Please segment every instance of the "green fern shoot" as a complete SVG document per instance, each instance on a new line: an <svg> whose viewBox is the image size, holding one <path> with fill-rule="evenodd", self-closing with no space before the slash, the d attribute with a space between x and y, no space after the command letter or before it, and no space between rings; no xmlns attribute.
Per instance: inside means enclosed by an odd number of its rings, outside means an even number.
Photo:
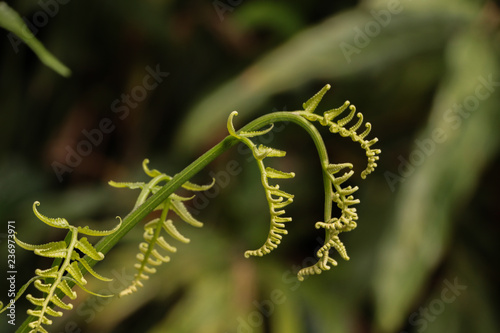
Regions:
<svg viewBox="0 0 500 333"><path fill-rule="evenodd" d="M159 252L158 250L166 252L175 253L178 249L167 242L162 234L162 231L181 243L189 243L190 240L181 234L174 225L172 220L167 218L169 212L172 211L182 220L195 227L202 227L203 223L195 219L188 211L183 202L191 199L195 196L188 198L173 193L153 210L161 211L161 216L150 221L144 225L144 242L140 243L139 248L140 252L136 256L138 262L134 265L137 271L131 285L120 292L119 296L125 296L137 291L137 287L143 287L143 280L149 280L149 274L155 274L157 270L155 267L170 261L170 257ZM149 159L143 160L143 168L145 173L152 178L148 183L142 182L131 183L110 181L109 183L112 187L135 189L142 189L135 204L134 209L143 204L148 197L159 191L163 187L162 183L166 183L173 178L155 169L151 171L148 167ZM208 190L215 184L215 178L212 183L208 185L202 186L187 182L182 185L184 189L195 192Z"/></svg>
<svg viewBox="0 0 500 333"><path fill-rule="evenodd" d="M363 122L363 115L356 112L356 108L347 101L339 108L329 110L320 115L313 113L325 94L331 87L327 85L302 105L304 110L298 111L276 113L276 120L294 122L301 126L309 133L316 145L323 172L325 197L324 221L317 222L314 227L326 229L326 234L324 244L317 253L319 259L315 265L301 269L298 273L298 279L302 281L306 275L318 274L330 268L330 264L336 266L337 262L330 255L330 249L334 248L344 260L349 260L345 247L339 237L339 233L353 230L357 226L356 221L358 217L356 210L352 205L358 204L359 200L354 198L353 194L359 187L343 186L355 172L353 171L341 173L344 169L353 169L352 163L331 164L323 140L313 123L317 122L322 126L327 126L332 133L337 133L344 137L350 137L353 141L358 142L365 151L368 160L367 167L360 173L363 179L377 167L376 162L379 158L380 150L370 148L379 140L375 138L370 140L365 139L371 129L371 123L365 123L366 129L361 133L357 132ZM292 178L296 175L292 172L283 172L264 166L263 160L267 157L284 157L286 152L263 146L254 144L249 138L263 135L272 130L273 124L268 128L260 131L235 131L232 120L239 113L235 111L230 114L227 125L229 134L250 148L257 163L261 174L261 181L265 191L271 217L270 230L263 246L256 250L245 252L245 256L262 256L269 253L278 246L287 232L284 228L286 222L291 222L293 218L281 216L286 213L283 208L293 202L293 195L280 190L279 185L269 185L268 178ZM341 211L341 216L332 218L332 206L334 202ZM356 123L349 127L345 126L353 120L355 113L358 119ZM336 120L348 107L350 111L348 115Z"/></svg>
<svg viewBox="0 0 500 333"><path fill-rule="evenodd" d="M307 276L321 273L338 264L330 250L335 250L342 259L349 260L346 249L340 238L341 233L353 230L357 225L358 216L355 206L360 201L353 196L359 187L346 184L354 174L353 164L347 162L335 163L331 162L322 136L317 127L327 127L330 132L358 143L365 152L368 164L360 174L362 180L375 170L381 150L372 148L378 138L366 139L371 130L371 123L365 123L364 130L360 131L364 118L348 100L341 107L328 110L320 114L314 112L330 86L326 85L303 105L303 110L274 112L260 117L236 131L232 122L238 113L234 110L229 116L227 122L228 136L173 177L154 169L149 169L147 158L143 162L144 173L151 178L148 182L108 182L113 187L141 190L133 208L112 231L97 231L70 225L65 218L48 218L37 211L38 201L33 204L34 214L43 222L53 227L67 229L68 233L65 240L41 245L31 245L14 238L18 245L41 256L55 259L49 269L36 269L36 275L18 291L15 301L21 296L32 282L44 296L36 298L29 293L26 297L36 308L28 311L29 316L21 326L18 332L47 332L44 326L53 323L47 316L60 317L63 313L54 309L70 310L72 305L61 300L65 296L75 300L76 294L71 288L75 284L85 291L98 296L106 297L113 296L95 294L85 288L87 282L83 275L87 272L102 281L110 281L95 272L92 267L129 232L140 222L147 218L151 212L158 211L156 216L144 224L143 240L139 245L135 267L137 271L131 284L120 292L118 296L125 296L138 291L162 263L170 262L170 255L178 250L174 242L189 243L189 239L180 233L173 223L177 218L194 227L201 227L203 223L194 218L184 203L196 196L187 197L174 193L181 188L194 193L210 189L215 183L215 178L210 185L197 185L190 182L193 177L224 152L241 142L250 148L260 172L260 181L264 189L270 216L270 225L266 240L259 248L244 252L245 257L266 255L278 247L287 233L285 226L293 220L287 215L284 208L293 203L294 195L283 191L275 180L293 180L295 172L277 170L265 165L266 158L285 158L287 152L266 146L255 144L252 140L271 131L275 123L282 122L295 123L311 137L317 151L323 176L324 206L324 219L314 223L316 228L325 230L324 244L316 253L318 259L316 263L298 271L297 276L301 282ZM79 239L79 234L104 237L94 246L84 237ZM334 203L340 210L340 214L334 217L332 212ZM4 306L0 312L5 311L9 306Z"/></svg>
<svg viewBox="0 0 500 333"><path fill-rule="evenodd" d="M323 228L327 231L324 244L317 253L319 259L317 263L298 272L299 280L303 280L305 275L319 274L323 271L330 269L329 263L336 266L337 262L330 255L330 249L334 248L344 260L349 260L345 247L339 237L339 233L353 230L357 225L355 221L359 218L355 209L352 205L359 204L359 200L354 198L353 193L357 191L358 187L342 186L355 172L351 170L340 175L341 170L350 169L354 166L350 163L331 164L326 156L321 160L325 187L325 196L332 199L325 202L325 220L315 224L316 228ZM379 158L380 149L371 149L371 146L377 142L377 138L369 140L364 139L371 132L371 123L365 123L366 129L361 133L357 132L363 122L363 115L356 111L356 107L347 101L339 108L335 108L324 112L323 116L313 113L326 92L330 89L330 85L326 85L313 97L303 104L304 111L296 111L295 113L310 121L318 122L323 126L328 126L331 133L338 133L343 137L350 137L354 142L358 142L365 151L367 158L367 166L361 173L361 178L365 179L377 166L376 162ZM333 202L341 209L341 215L337 217L331 217ZM348 115L340 119L334 120L346 110L348 106L350 111ZM355 113L358 119L356 123L347 129L346 125L353 120Z"/></svg>
<svg viewBox="0 0 500 333"><path fill-rule="evenodd" d="M262 256L269 253L279 245L282 239L282 235L287 234L284 223L293 221L291 217L282 217L285 212L284 207L292 203L294 196L280 189L279 185L270 185L268 179L289 179L296 175L292 172L288 172L279 171L269 167L265 167L263 160L268 157L284 157L287 152L260 145L255 145L249 138L265 134L272 130L273 124L268 129L261 131L247 132L241 131L236 134L232 121L237 112L233 111L229 116L227 125L229 134L238 139L250 148L258 165L261 176L261 181L264 188L269 208L271 219L270 228L266 242L258 250L250 250L245 252L245 257L256 256Z"/></svg>
<svg viewBox="0 0 500 333"><path fill-rule="evenodd" d="M108 231L101 231L93 230L87 227L77 227L70 225L65 218L49 218L38 212L37 207L41 204L37 201L33 205L33 210L38 219L51 227L68 229L68 236L65 240L39 245L33 245L23 242L15 237L16 243L24 249L32 251L39 256L59 259L59 263L47 269L36 269L34 277L20 289L15 299L16 301L33 281L36 288L43 293L43 297L37 297L27 294L26 298L38 308L26 312L34 318L28 325L31 329L29 333L48 332L42 325L52 325L52 320L47 316L60 317L64 314L60 311L54 310L54 305L64 310L69 310L73 307L71 303L65 303L61 299L64 295L73 300L78 296L70 287L75 284L88 293L102 297L110 297L114 295L103 295L92 292L85 288L86 282L82 268L98 279L104 281L111 281L113 280L102 276L95 272L83 257L81 257L78 251L97 261L104 259L104 254L96 250L85 237L79 238L79 234L94 236L104 236L112 234L120 228L121 222L113 229ZM4 307L0 312L4 311L8 307Z"/></svg>

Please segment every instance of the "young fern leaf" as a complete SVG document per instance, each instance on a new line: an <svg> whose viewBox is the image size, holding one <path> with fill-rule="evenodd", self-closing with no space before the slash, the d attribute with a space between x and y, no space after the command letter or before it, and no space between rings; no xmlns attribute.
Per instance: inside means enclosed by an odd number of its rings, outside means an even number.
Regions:
<svg viewBox="0 0 500 333"><path fill-rule="evenodd" d="M359 199L354 199L353 194L359 188L348 186L344 188L340 185L347 181L354 173L352 170L339 177L335 177L335 174L346 167L351 168L353 165L345 164L336 164L334 165L329 165L324 168L327 172L327 176L330 181L332 193L332 202L335 202L341 210L341 216L328 219L327 222L317 222L315 225L316 228L324 228L327 232L324 245L318 250L317 255L319 259L317 263L309 267L303 269L299 271L298 276L299 280L303 280L305 275L319 274L323 271L330 269L329 263L336 267L337 263L330 255L330 249L334 248L344 260L349 260L344 244L340 240L339 233L353 230L357 225L355 221L358 219L356 209L349 206L359 203ZM326 208L331 212L331 207Z"/></svg>
<svg viewBox="0 0 500 333"><path fill-rule="evenodd" d="M365 123L366 129L361 133L357 132L363 122L363 115L360 113L356 113L356 107L347 101L339 108L329 110L324 112L322 116L312 113L323 97L326 91L330 89L330 85L326 85L323 89L304 104L314 105L314 108L296 113L311 121L317 121L323 126L329 127L330 132L339 134L344 137L350 137L354 142L358 142L363 149L365 150L368 161L367 167L362 171L361 176L363 179L375 169L377 165L376 162L379 158L378 154L382 153L380 149L371 149L370 147L378 141L378 139L366 140L365 138L371 131L371 123ZM348 107L350 111L348 115L341 119L335 121L333 120L343 113ZM358 118L357 122L349 128L344 127L354 118L354 114Z"/></svg>
<svg viewBox="0 0 500 333"><path fill-rule="evenodd" d="M267 239L258 250L246 251L245 256L262 256L277 248L286 232L285 225L292 217L286 217L284 208L293 202L294 196L280 189L279 185L270 184L270 180L294 178L295 174L266 167L263 161L268 157L284 157L286 152L262 145L258 146L250 139L271 132L274 123L280 121L296 123L306 130L313 140L320 158L324 184L325 196L324 221L316 222L315 227L325 229L326 234L323 246L317 252L318 262L297 272L300 281L308 275L321 273L337 263L330 255L330 249L335 249L343 259L349 260L345 247L339 237L340 233L356 229L358 216L354 205L360 202L353 196L359 188L345 185L353 174L351 163L330 163L324 142L315 124L328 127L331 132L350 138L364 149L368 162L366 168L360 173L363 179L376 168L381 150L370 148L377 142L376 138L370 140L366 139L371 130L371 123L365 123L365 130L360 131L364 115L356 112L356 108L347 101L339 108L328 110L321 115L314 113L322 98L329 89L328 84L305 103L302 111L276 112L260 117L245 126L239 132L235 131L232 121L237 112L233 112L228 116L227 126L229 133L227 137L175 176L171 177L155 169L149 169L147 158L143 163L144 172L152 179L148 182L122 183L110 181L110 185L121 188L140 189L133 211L124 220L124 228L120 229L122 221L113 230L105 231L92 230L87 227L74 227L64 218L48 218L37 211L38 202L33 203L33 211L38 218L49 226L69 230L65 241L36 245L27 244L14 237L18 245L38 255L56 259L49 269L35 269L35 276L22 286L15 297L14 302L19 299L32 282L44 297L35 297L30 294L25 297L37 308L27 311L32 316L25 323L29 323L30 332L47 332L43 326L52 324L48 316L57 317L62 316L62 312L55 309L70 310L73 304L62 301L62 294L73 300L78 296L70 287L76 283L83 291L102 297L109 297L114 295L100 295L86 289L87 282L84 276L84 270L100 280L111 281L92 270L95 261L103 260L103 254L115 245L123 235L153 210L161 211L160 217L153 219L144 225L144 241L139 244L136 267L137 272L130 286L121 292L120 297L136 291L150 275L155 273L159 265L171 259L167 254L176 252L177 248L166 241L166 234L182 244L191 241L179 232L168 215L171 211L188 224L200 228L203 224L191 215L183 202L193 198L182 197L173 192L180 188L195 192L209 190L215 183L215 178L210 185L197 185L187 181L215 158L238 142L242 142L250 148L257 163L269 208L271 221ZM93 236L111 235L117 231L115 235L106 238L96 246L100 252L84 237L78 239L78 234ZM338 217L332 217L333 202L342 211ZM11 306L0 303L0 314ZM350 112L340 117L346 110ZM258 130L269 125L265 130ZM87 256L82 259L81 253Z"/></svg>
<svg viewBox="0 0 500 333"><path fill-rule="evenodd" d="M184 201L192 200L194 197L187 198L173 193L154 210L161 211L161 216L150 221L144 225L144 231L143 235L144 241L139 244L139 252L136 256L138 262L133 266L138 270L131 284L119 293L120 297L128 295L136 292L138 287L143 287L143 280L148 280L150 274L154 274L157 270L157 266L170 261L170 257L164 253L175 253L178 249L167 242L162 234L163 231L175 240L187 244L190 240L181 234L174 225L172 220L167 218L169 212L173 212L183 221L195 227L202 227L203 223L195 219L184 205ZM152 178L149 182L121 183L110 181L110 185L116 187L135 189L142 189L135 204L134 209L138 207L145 202L147 198L160 190L160 188L173 178L155 169L152 170L148 168L149 159L143 160L143 168L145 173ZM187 182L182 185L184 189L195 192L204 191L210 189L215 183L215 178L210 185L199 185Z"/></svg>
<svg viewBox="0 0 500 333"><path fill-rule="evenodd" d="M16 301L33 281L36 289L43 293L45 297L37 298L29 294L25 297L38 308L34 310L27 310L28 314L34 316L35 320L29 323L30 332L48 332L43 326L53 324L47 316L60 317L64 314L60 311L54 310L54 306L67 310L72 309L72 304L63 302L56 293L58 289L71 299L75 299L77 295L69 286L68 281L76 284L89 293L102 297L109 297L113 295L102 295L91 292L84 287L87 283L79 266L81 264L90 273L98 279L105 281L112 281L96 273L75 250L77 249L94 260L102 260L105 256L96 250L85 237L78 239L78 233L101 236L111 234L118 230L121 224L121 218L119 223L114 229L107 231L100 231L77 227L70 225L66 219L60 218L49 218L38 212L36 207L40 204L37 200L33 205L34 214L43 222L53 227L67 229L70 237L68 242L64 241L55 242L39 245L34 245L23 242L16 237L14 238L17 244L24 249L31 251L40 256L63 259L60 264L44 270L36 269L34 277L20 289L15 299ZM5 308L0 311L4 312Z"/></svg>
<svg viewBox="0 0 500 333"><path fill-rule="evenodd" d="M344 260L349 260L344 244L340 241L339 233L350 231L357 227L356 221L358 217L356 210L352 205L359 203L359 200L354 198L353 193L357 191L358 187L342 186L355 172L351 170L340 175L336 175L345 168L351 169L353 165L349 163L330 164L327 155L322 162L323 175L327 184L325 188L325 196L331 198L331 202L325 204L325 222L316 222L315 227L326 229L326 235L324 245L316 252L319 259L317 263L298 271L298 279L302 281L306 275L319 274L323 271L330 269L330 264L336 266L337 262L330 256L330 249L334 248ZM354 142L358 142L365 151L368 160L367 167L360 173L363 179L377 167L376 161L379 159L380 149L372 149L371 146L377 142L377 138L370 140L365 139L371 129L371 123L365 123L366 130L361 133L357 132L363 121L363 115L356 112L356 108L347 101L340 107L324 112L323 116L313 113L324 95L331 87L327 84L323 89L304 104L304 111L293 112L312 122L318 121L322 126L328 126L331 133L338 133L343 137L350 137ZM333 202L341 211L340 217L331 217ZM350 111L349 114L342 118L335 121L348 107ZM355 124L348 128L345 126L352 121L355 115L358 119Z"/></svg>
<svg viewBox="0 0 500 333"><path fill-rule="evenodd" d="M229 116L227 125L229 134L242 142L250 148L257 163L261 176L261 181L264 188L271 218L270 225L270 229L265 243L259 248L255 250L249 250L245 252L245 257L256 256L262 256L269 253L276 248L281 242L283 235L288 233L285 227L285 223L292 221L292 217L284 217L285 211L283 208L293 202L293 195L281 190L279 185L269 185L269 179L286 179L295 177L294 172L283 172L269 167L265 167L263 160L267 157L282 157L286 155L286 152L261 145L255 145L249 138L265 134L271 130L273 126L266 130L250 132L242 132L236 133L233 125L232 120L238 113L234 110Z"/></svg>

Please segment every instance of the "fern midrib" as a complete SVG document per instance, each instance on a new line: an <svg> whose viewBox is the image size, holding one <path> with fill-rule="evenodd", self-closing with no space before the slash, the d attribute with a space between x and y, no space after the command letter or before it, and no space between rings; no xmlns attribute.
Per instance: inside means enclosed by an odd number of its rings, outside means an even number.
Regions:
<svg viewBox="0 0 500 333"><path fill-rule="evenodd" d="M78 233L76 227L69 226L69 230L71 234L71 240L67 249L66 250L68 254L65 259L61 265L56 279L53 283L46 298L42 306L42 311L37 323L36 329L42 325L42 319L46 310L50 303L51 299L56 291L58 286L62 279L67 268L71 261L71 255L70 255L73 251L75 246L78 239Z"/></svg>
<svg viewBox="0 0 500 333"><path fill-rule="evenodd" d="M152 239L150 243L148 243L148 249L144 255L144 258L141 263L140 269L138 270L138 274L135 280L139 280L141 275L144 271L144 267L147 263L149 258L150 257L156 243L156 241L160 235L161 231L163 227L163 222L166 218L170 207L170 205L168 202L164 208L163 208L160 219L156 226L155 232Z"/></svg>

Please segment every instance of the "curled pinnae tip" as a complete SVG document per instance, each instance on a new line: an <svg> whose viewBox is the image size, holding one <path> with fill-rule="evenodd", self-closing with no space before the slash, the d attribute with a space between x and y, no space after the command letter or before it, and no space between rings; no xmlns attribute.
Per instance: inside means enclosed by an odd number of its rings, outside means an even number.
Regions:
<svg viewBox="0 0 500 333"><path fill-rule="evenodd" d="M228 131L232 136L236 136L236 132L232 121L233 121L234 116L237 116L238 114L239 113L235 110L236 111L232 111L228 118L227 123L227 127Z"/></svg>

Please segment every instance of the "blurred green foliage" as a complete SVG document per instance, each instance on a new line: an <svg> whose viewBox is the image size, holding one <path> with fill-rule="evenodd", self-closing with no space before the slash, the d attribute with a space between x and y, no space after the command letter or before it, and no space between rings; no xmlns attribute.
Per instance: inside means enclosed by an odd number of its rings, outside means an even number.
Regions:
<svg viewBox="0 0 500 333"><path fill-rule="evenodd" d="M70 70L52 55L36 38L31 31L28 26L19 15L16 11L9 7L7 3L3 2L0 2L0 26L8 30L9 31L8 38L14 48L17 50L18 46L23 42L32 49L42 62L60 74L66 77L70 75Z"/></svg>
<svg viewBox="0 0 500 333"><path fill-rule="evenodd" d="M136 198L106 185L108 180L141 179L140 161L149 156L152 165L173 175L227 134L224 122L231 111L238 110L241 123L273 110L295 109L327 82L334 87L321 104L333 108L349 99L373 126L372 134L380 139L381 159L377 171L365 181L351 180L359 187L358 228L344 237L351 260L299 284L294 273L311 262L311 250L321 244L321 233L313 228L322 215L322 185L311 142L291 124L275 129L268 138L289 154L279 169L296 172L296 180L285 187L296 198L288 213L295 219L280 248L265 258L244 259L243 252L261 243L268 227L267 209L256 166L248 160L248 151L239 146L222 156L198 176L201 183L237 162L239 175L220 182L217 190L192 203L192 212L206 223L203 229L184 231L192 239L138 294L110 301L79 295L75 309L53 323L54 332L280 332L295 333L378 332L499 332L499 276L497 265L500 211L498 207L500 102L500 8L498 2L481 0L401 1L378 0L331 2L197 1L157 1L96 2L19 0L8 2L31 25L34 36L73 72L65 79L42 63L27 45L13 45L5 29L0 44L0 154L0 218L6 234L6 220L16 220L16 229L28 243L43 243L61 237L38 225L31 211L32 202L40 199L48 216L64 216L70 221L100 228L113 225L114 216L127 214ZM131 264L143 229L138 226L97 268L103 275L117 278L114 283L89 286L92 290L117 291L134 272ZM353 143L325 132L335 163L353 161L358 174L365 165ZM102 126L102 119L110 119L113 129L94 137L96 144L58 180L53 163L68 164L69 151L85 151L82 142ZM16 259L19 287L45 262L18 248ZM21 323L29 303L25 299L16 304L17 323ZM156 69L170 74L160 81L143 80ZM1 241L1 268L5 265L6 241ZM10 332L13 328L1 319L0 332Z"/></svg>

